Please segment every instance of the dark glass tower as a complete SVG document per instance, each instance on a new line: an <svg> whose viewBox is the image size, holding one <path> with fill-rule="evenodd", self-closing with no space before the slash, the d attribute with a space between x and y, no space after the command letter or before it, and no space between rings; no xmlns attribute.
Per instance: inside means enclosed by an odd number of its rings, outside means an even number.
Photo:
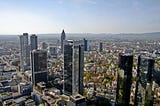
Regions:
<svg viewBox="0 0 160 106"><path fill-rule="evenodd" d="M154 59L147 57L145 57L139 56L138 59L137 77L138 78L137 81L136 86L135 101L135 106L153 106L153 102L152 87L152 73L154 69L154 61L155 63Z"/></svg>
<svg viewBox="0 0 160 106"><path fill-rule="evenodd" d="M84 51L87 51L88 49L88 42L84 37L83 41L84 39Z"/></svg>
<svg viewBox="0 0 160 106"><path fill-rule="evenodd" d="M61 53L63 53L63 48L65 38L66 40L66 35L64 31L64 29L61 34Z"/></svg>
<svg viewBox="0 0 160 106"><path fill-rule="evenodd" d="M38 83L40 82L44 82L47 83L47 74L48 76L47 71L47 52L43 50L34 50L31 52L31 56L32 70L32 82L34 86Z"/></svg>
<svg viewBox="0 0 160 106"><path fill-rule="evenodd" d="M101 41L99 44L99 52L102 52L103 50L103 43Z"/></svg>
<svg viewBox="0 0 160 106"><path fill-rule="evenodd" d="M130 95L132 80L132 69L133 59L133 55L129 54L120 54L119 59L119 68L118 72L117 85L116 101L116 104L119 106L129 106L130 99Z"/></svg>
<svg viewBox="0 0 160 106"><path fill-rule="evenodd" d="M78 93L82 95L83 93L83 78L84 68L83 70L84 66L84 52L83 43L81 41L77 41L67 40L69 41L65 41L64 46L64 71L63 73L64 77L63 75L64 82L63 89L65 94L69 95L78 94Z"/></svg>
<svg viewBox="0 0 160 106"><path fill-rule="evenodd" d="M23 33L23 35L19 36L20 38L20 55L21 53L20 58L20 67L21 71L25 71L25 70L29 69L30 65L30 46L28 44L28 33Z"/></svg>
<svg viewBox="0 0 160 106"><path fill-rule="evenodd" d="M30 39L31 51L34 50L35 50L39 47L38 46L37 36L34 34L30 36Z"/></svg>

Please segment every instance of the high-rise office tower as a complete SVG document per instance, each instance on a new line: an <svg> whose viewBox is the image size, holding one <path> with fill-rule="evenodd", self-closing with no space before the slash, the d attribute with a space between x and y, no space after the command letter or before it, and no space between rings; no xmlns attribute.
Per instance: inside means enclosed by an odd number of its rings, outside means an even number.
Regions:
<svg viewBox="0 0 160 106"><path fill-rule="evenodd" d="M30 41L31 51L34 50L35 50L39 47L38 46L37 36L34 34L30 36Z"/></svg>
<svg viewBox="0 0 160 106"><path fill-rule="evenodd" d="M64 42L64 70L63 75L64 73L63 77L64 81L63 89L65 94L69 95L78 94L78 93L82 95L83 95L83 78L84 74L83 76L84 70L84 52L83 43L80 41L75 41L69 40Z"/></svg>
<svg viewBox="0 0 160 106"><path fill-rule="evenodd" d="M49 55L52 57L57 57L57 47L55 46L49 46L49 50L47 51L49 51Z"/></svg>
<svg viewBox="0 0 160 106"><path fill-rule="evenodd" d="M49 45L45 42L42 42L41 44L41 48L42 50L46 50L48 46Z"/></svg>
<svg viewBox="0 0 160 106"><path fill-rule="evenodd" d="M63 53L63 48L65 38L66 40L66 35L64 31L64 29L61 34L61 53Z"/></svg>
<svg viewBox="0 0 160 106"><path fill-rule="evenodd" d="M147 57L145 57L139 56L138 59L137 77L136 89L135 96L135 106L153 106L153 102L152 87L152 75L154 68L154 61L155 63L154 59Z"/></svg>
<svg viewBox="0 0 160 106"><path fill-rule="evenodd" d="M84 51L87 51L88 49L88 42L85 38L83 39L84 43Z"/></svg>
<svg viewBox="0 0 160 106"><path fill-rule="evenodd" d="M29 69L30 65L30 46L28 44L28 33L23 33L23 35L19 36L20 38L20 55L21 53L20 58L20 69L21 71L25 71L25 70Z"/></svg>
<svg viewBox="0 0 160 106"><path fill-rule="evenodd" d="M119 106L129 106L130 99L130 95L132 80L132 69L133 59L133 55L129 54L120 54L119 59L119 68L118 72L117 85L116 100L116 104Z"/></svg>
<svg viewBox="0 0 160 106"><path fill-rule="evenodd" d="M103 50L103 43L101 41L99 44L99 52L102 52Z"/></svg>
<svg viewBox="0 0 160 106"><path fill-rule="evenodd" d="M47 67L47 52L43 50L33 50L31 53L31 57L32 71L32 82L34 86L38 83L40 82L44 82L47 83L48 74Z"/></svg>

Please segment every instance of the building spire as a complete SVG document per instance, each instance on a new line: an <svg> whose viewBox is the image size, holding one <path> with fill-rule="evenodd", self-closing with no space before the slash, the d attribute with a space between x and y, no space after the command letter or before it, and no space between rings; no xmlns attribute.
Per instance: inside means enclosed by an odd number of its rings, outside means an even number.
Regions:
<svg viewBox="0 0 160 106"><path fill-rule="evenodd" d="M65 33L63 28L62 33Z"/></svg>
<svg viewBox="0 0 160 106"><path fill-rule="evenodd" d="M63 53L63 44L65 43L63 43L66 38L65 32L63 28L61 35L61 53Z"/></svg>

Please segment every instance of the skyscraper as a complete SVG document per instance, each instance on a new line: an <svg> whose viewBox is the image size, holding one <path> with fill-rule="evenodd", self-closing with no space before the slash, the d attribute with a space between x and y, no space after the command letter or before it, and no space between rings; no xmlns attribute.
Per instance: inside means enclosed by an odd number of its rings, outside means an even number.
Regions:
<svg viewBox="0 0 160 106"><path fill-rule="evenodd" d="M75 41L69 40L64 42L64 70L63 75L64 73L63 77L64 81L63 89L65 94L69 95L78 94L78 93L82 95L83 95L83 78L84 68L83 70L84 66L84 52L83 43L80 41Z"/></svg>
<svg viewBox="0 0 160 106"><path fill-rule="evenodd" d="M30 37L30 39L31 51L34 50L36 50L38 47L37 36L34 34L33 33Z"/></svg>
<svg viewBox="0 0 160 106"><path fill-rule="evenodd" d="M31 56L32 70L32 82L34 86L38 83L40 82L44 82L47 83L48 74L47 69L47 52L43 50L34 50L31 52Z"/></svg>
<svg viewBox="0 0 160 106"><path fill-rule="evenodd" d="M119 106L129 106L130 99L130 95L132 80L132 69L133 59L133 55L129 54L120 54L119 59L119 68L118 72L117 85L116 100L116 104Z"/></svg>
<svg viewBox="0 0 160 106"><path fill-rule="evenodd" d="M28 33L23 33L23 35L19 36L20 38L20 55L21 53L20 58L20 67L21 71L25 71L25 70L29 69L30 65L30 46L28 44Z"/></svg>
<svg viewBox="0 0 160 106"><path fill-rule="evenodd" d="M85 38L83 39L84 43L84 51L87 51L88 49L88 42Z"/></svg>
<svg viewBox="0 0 160 106"><path fill-rule="evenodd" d="M99 52L102 52L103 48L103 43L101 41L99 44Z"/></svg>
<svg viewBox="0 0 160 106"><path fill-rule="evenodd" d="M57 47L55 46L49 46L49 50L47 51L49 51L49 55L52 57L57 57Z"/></svg>
<svg viewBox="0 0 160 106"><path fill-rule="evenodd" d="M154 59L147 57L145 57L139 56L138 61L137 76L138 79L136 85L135 101L135 106L153 106L153 100L152 96L153 98L152 91L152 75L154 68L154 61L155 63Z"/></svg>
<svg viewBox="0 0 160 106"><path fill-rule="evenodd" d="M63 53L63 49L64 41L66 38L66 36L64 30L63 30L61 34L61 53Z"/></svg>
<svg viewBox="0 0 160 106"><path fill-rule="evenodd" d="M46 50L48 46L49 45L45 42L42 42L41 44L41 48L42 50Z"/></svg>

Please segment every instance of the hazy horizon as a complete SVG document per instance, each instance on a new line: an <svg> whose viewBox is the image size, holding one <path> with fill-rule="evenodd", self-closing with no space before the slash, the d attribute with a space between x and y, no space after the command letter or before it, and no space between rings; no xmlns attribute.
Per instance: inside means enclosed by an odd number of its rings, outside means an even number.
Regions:
<svg viewBox="0 0 160 106"><path fill-rule="evenodd" d="M85 34L83 35L88 34L93 34L97 35L101 34L110 35L123 34L148 34L152 33L150 34L155 33L160 33L160 31L158 32L146 32L132 33L124 33L126 32L122 33L124 32L120 33L88 33L78 32L80 33L76 32L71 33L69 32L64 32L67 34L72 34L70 35L75 34ZM17 36L22 35L24 34L23 33L27 33L30 35L34 34L39 35L52 35L52 34L56 35L56 34L60 35L61 33L62 32L56 33L52 32L54 33L32 33L24 32L22 33L14 34L0 34L0 36L3 35L7 35L11 36L9 35Z"/></svg>

